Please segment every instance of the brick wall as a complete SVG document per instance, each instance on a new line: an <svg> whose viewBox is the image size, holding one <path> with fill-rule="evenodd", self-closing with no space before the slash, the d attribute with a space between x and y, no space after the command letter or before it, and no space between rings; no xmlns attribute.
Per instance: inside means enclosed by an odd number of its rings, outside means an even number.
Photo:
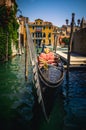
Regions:
<svg viewBox="0 0 86 130"><path fill-rule="evenodd" d="M81 54L86 56L86 28L82 28L84 29L79 30L76 32L74 34L73 42L72 47L72 51L76 53Z"/></svg>

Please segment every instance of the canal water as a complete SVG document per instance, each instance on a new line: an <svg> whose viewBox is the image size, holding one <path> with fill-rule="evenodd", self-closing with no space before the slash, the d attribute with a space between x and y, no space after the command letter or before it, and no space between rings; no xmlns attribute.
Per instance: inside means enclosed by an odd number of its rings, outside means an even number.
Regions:
<svg viewBox="0 0 86 130"><path fill-rule="evenodd" d="M86 70L71 70L69 74L69 80L66 79L66 73L65 71L64 80L62 86L62 93L57 96L56 97L54 105L49 118L49 122L46 122L44 118L43 114L39 106L36 102L36 98L34 88L34 86L32 82L32 72L31 65L29 65L29 72L28 81L25 81L25 58L24 54L21 56L17 56L8 62L4 63L0 63L0 130L49 130L86 130Z"/></svg>

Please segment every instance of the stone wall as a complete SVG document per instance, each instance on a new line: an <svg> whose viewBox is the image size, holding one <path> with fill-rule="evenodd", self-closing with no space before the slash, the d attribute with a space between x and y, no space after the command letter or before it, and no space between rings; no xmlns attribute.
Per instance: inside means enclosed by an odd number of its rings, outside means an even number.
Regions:
<svg viewBox="0 0 86 130"><path fill-rule="evenodd" d="M78 30L76 33L75 31L73 41L72 48L72 52L73 52L84 55L86 56L86 28L82 28L84 29Z"/></svg>

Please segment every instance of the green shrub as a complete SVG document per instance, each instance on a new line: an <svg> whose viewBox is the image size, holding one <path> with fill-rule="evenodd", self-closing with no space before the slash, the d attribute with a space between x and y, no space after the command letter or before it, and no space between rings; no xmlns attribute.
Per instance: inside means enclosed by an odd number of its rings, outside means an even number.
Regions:
<svg viewBox="0 0 86 130"><path fill-rule="evenodd" d="M6 49L7 37L8 39L8 56L10 57L12 53L11 46L13 40L13 42L16 46L17 48L18 44L17 46L18 42L17 40L18 38L17 31L19 27L19 25L15 16L16 12L16 5L14 10L10 9L12 10L8 10L8 8L4 6L0 6L0 60L4 60L6 55ZM8 37L7 35L8 33Z"/></svg>
<svg viewBox="0 0 86 130"><path fill-rule="evenodd" d="M62 39L63 44L64 42L66 46L67 44L68 46L69 40L69 38L65 37Z"/></svg>

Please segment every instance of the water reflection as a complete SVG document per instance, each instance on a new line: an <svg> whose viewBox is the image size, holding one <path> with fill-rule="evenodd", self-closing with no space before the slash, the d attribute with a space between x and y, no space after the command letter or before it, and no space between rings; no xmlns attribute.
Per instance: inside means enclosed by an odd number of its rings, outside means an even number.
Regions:
<svg viewBox="0 0 86 130"><path fill-rule="evenodd" d="M86 103L85 99L86 100L86 75L85 71L79 71L81 70L75 71L74 70L70 72L70 74L69 81L65 79L63 87L63 92L65 97L64 104L64 109L66 113L66 115L64 117L64 130L73 130L71 129L78 130L83 130L81 129L85 130L86 128Z"/></svg>
<svg viewBox="0 0 86 130"><path fill-rule="evenodd" d="M62 95L57 96L57 98L53 107L53 109L51 113L49 122L47 124L46 122L42 120L42 121L38 130L48 130L46 129L53 130L53 129L56 130L86 130L86 77L86 72L85 70L81 71L80 70L76 71L72 70L73 71L70 71L69 79L66 79L66 75L65 73L64 81L62 85Z"/></svg>
<svg viewBox="0 0 86 130"><path fill-rule="evenodd" d="M21 130L58 130L85 130L86 128L86 70L80 71L82 70L74 71L75 70L70 71L70 73L69 80L66 80L66 75L65 75L63 84L62 85L62 94L56 95L56 97L54 105L50 115L50 119L48 123L44 120L44 117L42 111L37 103L34 109L35 99L36 100L34 96L34 87L32 83L32 69L30 65L29 69L29 73L28 80L26 83L24 75L25 67L25 62L24 55L20 56L18 56L14 58L10 61L9 62L0 64L0 130L12 130L16 129ZM35 112L34 114L33 109Z"/></svg>
<svg viewBox="0 0 86 130"><path fill-rule="evenodd" d="M10 61L9 62L0 64L0 128L1 130L10 129L8 130L15 129L22 129L27 128L29 127L29 123L33 117L33 113L32 111L34 103L33 88L32 79L30 74L26 83L24 75L25 68L24 61L24 55L22 56L18 56L14 58ZM29 67L29 73L33 73L31 71L31 67Z"/></svg>

